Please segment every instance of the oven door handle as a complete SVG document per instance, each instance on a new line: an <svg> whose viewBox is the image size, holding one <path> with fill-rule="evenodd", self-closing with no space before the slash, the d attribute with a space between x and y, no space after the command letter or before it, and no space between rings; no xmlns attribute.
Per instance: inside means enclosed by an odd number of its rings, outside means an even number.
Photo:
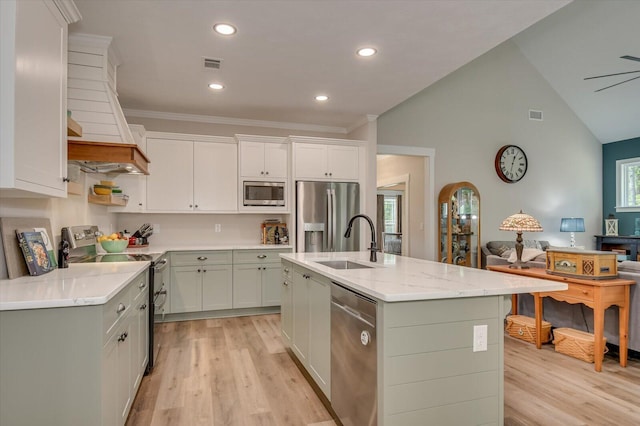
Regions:
<svg viewBox="0 0 640 426"><path fill-rule="evenodd" d="M164 258L156 263L155 262L154 268L155 272L159 272L163 270L167 265L168 264L168 260L165 258Z"/></svg>

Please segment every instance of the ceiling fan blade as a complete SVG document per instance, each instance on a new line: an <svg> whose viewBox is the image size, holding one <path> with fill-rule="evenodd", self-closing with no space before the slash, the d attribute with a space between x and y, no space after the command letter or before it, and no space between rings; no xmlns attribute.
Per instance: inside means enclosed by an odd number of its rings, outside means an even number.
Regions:
<svg viewBox="0 0 640 426"><path fill-rule="evenodd" d="M640 58L628 55L626 55L619 57L622 59L626 59L640 62Z"/></svg>
<svg viewBox="0 0 640 426"><path fill-rule="evenodd" d="M596 90L595 91L595 92L599 92L609 88L614 87L619 85L633 80L640 79L640 76L639 76L628 79L621 82L609 86Z"/></svg>
<svg viewBox="0 0 640 426"><path fill-rule="evenodd" d="M616 73L603 75L596 76L584 78L584 80L596 79L598 78L614 76L627 74L638 73L640 72L640 70L636 71L633 71Z"/></svg>

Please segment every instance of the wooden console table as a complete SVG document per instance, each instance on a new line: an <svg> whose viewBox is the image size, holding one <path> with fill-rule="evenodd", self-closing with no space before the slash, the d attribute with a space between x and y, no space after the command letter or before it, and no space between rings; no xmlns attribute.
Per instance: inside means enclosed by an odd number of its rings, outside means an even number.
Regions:
<svg viewBox="0 0 640 426"><path fill-rule="evenodd" d="M542 329L543 306L542 301L544 297L550 297L556 300L572 304L581 303L593 309L594 313L594 329L595 343L594 348L595 370L600 372L602 368L602 361L604 354L604 312L610 306L615 305L619 307L619 339L620 365L626 368L628 349L628 331L630 296L630 285L636 284L634 280L619 279L597 280L582 279L549 274L543 268L517 269L512 269L507 266L487 266L489 270L531 277L564 282L569 285L567 291L556 291L531 293L534 297L536 330ZM512 295L513 313L517 315L517 294ZM536 333L536 348L541 349L541 333Z"/></svg>

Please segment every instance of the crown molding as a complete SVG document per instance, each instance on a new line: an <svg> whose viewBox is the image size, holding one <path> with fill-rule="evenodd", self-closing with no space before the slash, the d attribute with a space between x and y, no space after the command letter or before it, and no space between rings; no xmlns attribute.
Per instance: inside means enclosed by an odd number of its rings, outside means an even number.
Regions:
<svg viewBox="0 0 640 426"><path fill-rule="evenodd" d="M375 115L368 114L364 116L364 117L357 121L347 128L347 133L350 133L356 129L357 129L362 126L369 123L375 122L379 116Z"/></svg>
<svg viewBox="0 0 640 426"><path fill-rule="evenodd" d="M68 24L71 24L80 21L82 17L78 9L73 0L54 0L54 3L61 13Z"/></svg>
<svg viewBox="0 0 640 426"><path fill-rule="evenodd" d="M347 133L347 129L343 127L337 127L296 123L270 121L249 119L245 119L226 117L176 113L162 112L144 110L128 109L124 109L125 115L129 117L146 118L203 123L245 126L255 127L274 128L292 130L300 130L318 132L345 134Z"/></svg>

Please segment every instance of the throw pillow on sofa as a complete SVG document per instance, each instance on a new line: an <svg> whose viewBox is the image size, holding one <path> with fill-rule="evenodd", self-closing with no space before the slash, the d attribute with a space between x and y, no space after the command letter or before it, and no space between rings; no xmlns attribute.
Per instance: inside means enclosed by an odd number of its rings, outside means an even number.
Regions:
<svg viewBox="0 0 640 426"><path fill-rule="evenodd" d="M533 248L524 248L522 253L521 260L524 262L530 261L539 256L546 253L544 251L539 249ZM517 259L517 255L514 249L514 251L508 259L509 263L515 263Z"/></svg>

